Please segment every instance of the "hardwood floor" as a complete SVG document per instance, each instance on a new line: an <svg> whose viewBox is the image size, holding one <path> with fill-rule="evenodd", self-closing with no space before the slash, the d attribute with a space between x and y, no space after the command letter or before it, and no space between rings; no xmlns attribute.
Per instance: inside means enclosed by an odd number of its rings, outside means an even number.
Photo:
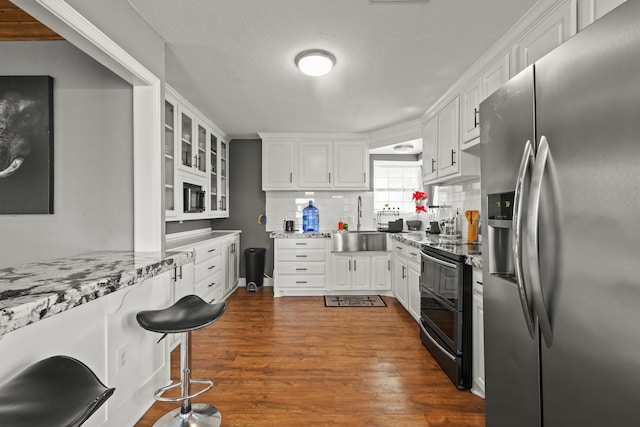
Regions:
<svg viewBox="0 0 640 427"><path fill-rule="evenodd" d="M394 298L383 296L388 308L325 308L322 297L291 297L273 298L271 287L256 293L248 293L240 287L228 300L228 309L218 322L192 334L192 377L214 379L215 387L193 401L213 404L222 412L222 426L254 427L271 426L386 426L406 427L423 426L485 426L484 401L467 391L457 390L420 342L417 324ZM149 427L165 413L180 405L157 402L135 426ZM177 348L172 355L172 378L178 378L179 353Z"/></svg>

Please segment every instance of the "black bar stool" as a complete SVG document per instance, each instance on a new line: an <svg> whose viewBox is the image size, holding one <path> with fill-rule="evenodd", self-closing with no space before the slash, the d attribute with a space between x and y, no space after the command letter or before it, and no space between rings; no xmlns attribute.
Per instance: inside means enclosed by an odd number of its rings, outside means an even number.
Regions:
<svg viewBox="0 0 640 427"><path fill-rule="evenodd" d="M94 372L83 363L71 357L58 355L37 362L29 366L0 387L0 426L59 426L76 427L82 425L113 393L115 389L106 387L97 377Z"/></svg>
<svg viewBox="0 0 640 427"><path fill-rule="evenodd" d="M221 422L221 415L218 409L211 405L205 404L191 404L191 399L200 395L212 388L213 384L212 380L190 379L190 348L191 344L190 335L191 331L203 328L217 321L225 311L228 303L208 304L196 295L187 295L169 307L159 310L140 311L137 315L137 322L146 330L165 334L181 333L181 375L180 382L170 384L155 391L154 398L159 401L170 402L181 402L181 407L170 411L153 425L159 427L171 426L198 427L219 427ZM164 392L177 387L181 387L181 396L176 398L161 397ZM205 388L190 395L190 384L205 384Z"/></svg>

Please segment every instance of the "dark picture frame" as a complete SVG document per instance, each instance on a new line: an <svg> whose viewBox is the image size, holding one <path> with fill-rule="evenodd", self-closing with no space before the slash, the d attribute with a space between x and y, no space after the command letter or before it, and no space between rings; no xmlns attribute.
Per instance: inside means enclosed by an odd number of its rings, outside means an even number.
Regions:
<svg viewBox="0 0 640 427"><path fill-rule="evenodd" d="M49 76L0 76L0 214L53 214L53 78Z"/></svg>

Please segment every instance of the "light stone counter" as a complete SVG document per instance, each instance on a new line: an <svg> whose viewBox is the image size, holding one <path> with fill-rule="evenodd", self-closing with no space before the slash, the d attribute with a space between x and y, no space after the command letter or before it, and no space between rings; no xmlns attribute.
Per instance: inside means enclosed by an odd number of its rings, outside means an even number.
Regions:
<svg viewBox="0 0 640 427"><path fill-rule="evenodd" d="M163 256L158 253L111 252L95 252L74 257L55 259L46 262L32 263L17 267L0 269L0 336L17 329L136 284L170 270L178 266L193 262L194 253L186 252L168 252Z"/></svg>

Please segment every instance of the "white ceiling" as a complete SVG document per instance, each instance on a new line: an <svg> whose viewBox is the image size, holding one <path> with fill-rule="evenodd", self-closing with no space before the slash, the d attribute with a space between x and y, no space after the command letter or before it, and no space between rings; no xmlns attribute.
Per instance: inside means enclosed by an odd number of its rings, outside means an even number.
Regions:
<svg viewBox="0 0 640 427"><path fill-rule="evenodd" d="M370 132L418 118L503 34L534 4L536 0L412 0L406 1L330 0L128 0L166 41L166 81L229 135L236 138L255 137L257 132ZM294 58L299 52L313 48L328 50L338 58L335 69L329 75L314 78L303 75L295 67Z"/></svg>

